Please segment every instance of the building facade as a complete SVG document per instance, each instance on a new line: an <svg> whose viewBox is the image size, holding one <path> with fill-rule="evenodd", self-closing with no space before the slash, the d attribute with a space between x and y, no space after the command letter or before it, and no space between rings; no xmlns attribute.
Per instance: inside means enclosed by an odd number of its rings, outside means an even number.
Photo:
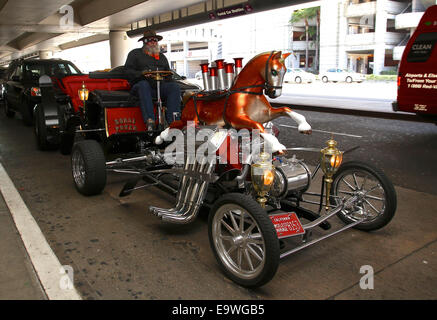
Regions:
<svg viewBox="0 0 437 320"><path fill-rule="evenodd" d="M323 0L321 7L320 64L321 71L331 68L351 69L364 74L380 74L389 70L396 71L404 48L411 34L414 30L427 7L435 3L435 1L417 0L409 1L401 0L397 1L385 0Z"/></svg>

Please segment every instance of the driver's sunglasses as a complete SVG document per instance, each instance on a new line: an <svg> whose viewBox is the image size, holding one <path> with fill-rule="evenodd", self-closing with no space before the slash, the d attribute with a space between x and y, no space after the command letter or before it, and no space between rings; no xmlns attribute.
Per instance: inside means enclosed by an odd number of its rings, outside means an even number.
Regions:
<svg viewBox="0 0 437 320"><path fill-rule="evenodd" d="M158 42L158 38L148 38L146 42L148 43L149 42Z"/></svg>

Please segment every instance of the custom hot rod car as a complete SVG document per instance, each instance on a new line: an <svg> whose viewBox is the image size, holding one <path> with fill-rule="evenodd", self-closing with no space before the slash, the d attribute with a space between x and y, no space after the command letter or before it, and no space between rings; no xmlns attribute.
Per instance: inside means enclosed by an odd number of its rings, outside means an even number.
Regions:
<svg viewBox="0 0 437 320"><path fill-rule="evenodd" d="M209 209L208 234L211 248L223 272L236 283L248 287L262 286L272 279L277 270L280 259L338 233L353 227L362 230L373 230L384 227L394 216L396 209L396 195L393 185L381 170L362 162L342 162L348 151L340 151L335 140L331 138L323 148L288 148L280 143L271 121L281 115L298 122L298 132L311 134L311 127L303 116L286 107L274 109L265 97L275 98L281 94L282 84L286 69L283 61L289 55L274 51L256 55L242 68L241 59L235 59L235 65L221 60L215 61L215 66L201 65L205 90L186 96L180 119L167 126L161 119L165 104L158 99L156 106L159 131L147 132L136 100L127 93L127 82L119 75L109 72L86 76L64 78L58 85L63 88L63 95L45 94L54 88L50 78L40 79L43 105L56 105L60 113L59 123L62 149L66 151L71 148L71 170L76 189L85 196L97 195L104 190L108 172L130 174L119 196L125 196L140 188L161 187L175 196L175 205L171 208L148 207L150 212L167 223L188 224L194 220L202 207ZM313 170L292 153L301 152L319 152L320 162ZM320 193L309 192L309 188L317 173L322 173ZM328 220L336 215L346 224L334 230ZM314 211L305 208L308 203L317 204L319 209ZM324 235L315 237L312 232L317 227ZM153 71L158 82L163 75L160 71ZM308 200L312 197L318 197L318 201Z"/></svg>

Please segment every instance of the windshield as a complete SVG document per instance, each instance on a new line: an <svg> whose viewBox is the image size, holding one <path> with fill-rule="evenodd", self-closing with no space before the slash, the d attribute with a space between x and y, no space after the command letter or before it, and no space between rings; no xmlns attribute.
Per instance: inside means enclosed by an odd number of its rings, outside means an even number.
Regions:
<svg viewBox="0 0 437 320"><path fill-rule="evenodd" d="M65 62L57 62L55 63L30 63L24 65L24 78L30 80L34 80L39 79L40 76L45 75L60 77L65 77L65 76L81 74L81 73L76 67L69 63Z"/></svg>

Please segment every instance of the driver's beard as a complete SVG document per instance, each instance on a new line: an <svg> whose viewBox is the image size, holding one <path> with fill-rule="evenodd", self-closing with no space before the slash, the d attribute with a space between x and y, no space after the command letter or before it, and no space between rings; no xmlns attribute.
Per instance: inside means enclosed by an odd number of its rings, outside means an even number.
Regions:
<svg viewBox="0 0 437 320"><path fill-rule="evenodd" d="M158 44L154 45L149 45L145 44L144 47L144 51L149 54L159 54L160 52L160 48Z"/></svg>

